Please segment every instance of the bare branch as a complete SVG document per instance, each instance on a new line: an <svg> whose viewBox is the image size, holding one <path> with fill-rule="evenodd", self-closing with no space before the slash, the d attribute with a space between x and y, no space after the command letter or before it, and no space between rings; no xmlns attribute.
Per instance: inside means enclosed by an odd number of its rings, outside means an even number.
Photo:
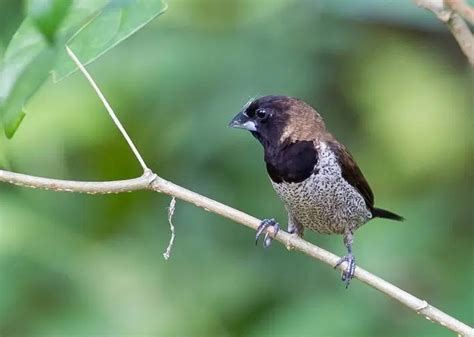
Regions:
<svg viewBox="0 0 474 337"><path fill-rule="evenodd" d="M145 172L149 170L147 166L136 147L123 126L106 99L91 76L71 49L67 45L66 48L67 52L71 58L90 83L105 107L116 126L122 134L134 154Z"/></svg>
<svg viewBox="0 0 474 337"><path fill-rule="evenodd" d="M165 194L192 204L255 230L260 225L260 220L245 213L177 185L158 176L151 172L147 172L141 177L127 180L104 182L85 182L61 180L37 177L0 170L0 181L27 187L79 193L98 194L119 193L140 190L151 190ZM409 293L357 266L354 277L403 304L431 321L435 322L463 336L474 336L474 329L431 305L427 301L420 299ZM339 259L339 257L327 251L300 238L281 230L277 234L276 239L285 245L323 262L333 267ZM346 267L345 262L338 268L342 270ZM270 236L274 232L270 230Z"/></svg>
<svg viewBox="0 0 474 337"><path fill-rule="evenodd" d="M472 7L463 0L444 0L445 4L460 15L469 22L474 25L474 8Z"/></svg>
<svg viewBox="0 0 474 337"><path fill-rule="evenodd" d="M168 209L168 221L170 228L171 233L171 237L168 246L163 254L163 255L166 261L170 258L171 250L173 246L175 237L175 228L172 221L173 216L175 211L176 203L176 198L173 196Z"/></svg>
<svg viewBox="0 0 474 337"><path fill-rule="evenodd" d="M460 0L413 0L418 6L429 10L437 16L439 20L446 24L459 45L462 51L468 59L469 63L474 67L474 37L468 25L461 16L463 15L471 22L473 22L474 16L474 10L467 4Z"/></svg>
<svg viewBox="0 0 474 337"><path fill-rule="evenodd" d="M76 181L62 180L38 177L6 171L0 170L0 181L28 188L50 190L60 192L67 192L93 194L108 194L121 193L147 189L148 187L155 178L155 174L149 171L145 173L140 177L132 179L102 182L92 182Z"/></svg>
<svg viewBox="0 0 474 337"><path fill-rule="evenodd" d="M447 23L448 27L458 43L461 49L468 59L469 63L474 67L474 37L469 28L469 27L459 14L453 12L450 17Z"/></svg>

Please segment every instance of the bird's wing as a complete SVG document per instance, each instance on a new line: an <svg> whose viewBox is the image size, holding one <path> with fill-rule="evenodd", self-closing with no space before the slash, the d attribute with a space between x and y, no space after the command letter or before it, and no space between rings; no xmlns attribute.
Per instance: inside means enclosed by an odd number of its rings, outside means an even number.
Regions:
<svg viewBox="0 0 474 337"><path fill-rule="evenodd" d="M342 177L360 193L363 197L366 203L369 208L373 208L374 202L374 196L372 191L369 185L358 166L354 159L345 146L337 142L328 142L329 147L336 156L342 171Z"/></svg>

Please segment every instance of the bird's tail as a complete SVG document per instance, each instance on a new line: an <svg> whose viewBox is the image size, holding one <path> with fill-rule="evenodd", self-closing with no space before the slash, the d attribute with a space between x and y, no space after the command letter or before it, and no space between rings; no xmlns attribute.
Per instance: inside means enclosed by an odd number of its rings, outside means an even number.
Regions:
<svg viewBox="0 0 474 337"><path fill-rule="evenodd" d="M385 218L394 220L399 221L403 221L406 220L402 217L394 213L387 210L377 208L373 208L372 213L373 217Z"/></svg>

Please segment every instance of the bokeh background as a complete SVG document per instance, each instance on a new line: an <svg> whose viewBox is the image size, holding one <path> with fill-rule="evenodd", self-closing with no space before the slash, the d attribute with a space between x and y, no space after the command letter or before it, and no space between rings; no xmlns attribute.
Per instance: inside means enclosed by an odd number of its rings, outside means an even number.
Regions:
<svg viewBox="0 0 474 337"><path fill-rule="evenodd" d="M286 224L283 207L273 192L265 172L261 148L248 133L227 128L227 123L250 97L274 93L298 96L316 107L338 138L349 146L375 192L378 205L401 213L408 221L399 223L376 219L359 230L354 241L359 265L428 301L469 324L474 324L473 227L473 100L472 74L453 38L431 13L419 9L411 1L209 0L171 0L167 12L89 67L148 163L158 174L179 184L262 218L275 217ZM253 231L179 201L174 219L177 235L170 261L161 257L170 237L167 219L168 197L148 192L101 196L65 194L27 189L1 184L0 189L0 333L1 337L34 336L450 336L449 332L419 316L389 298L355 280L346 291L336 270L275 243L269 250L254 246ZM79 73L57 84L48 81L27 107L27 116L12 141L0 136L0 166L5 169L42 176L81 180L109 180L138 176L141 169L90 87ZM0 56L23 17L20 0L0 0ZM307 233L306 239L336 253L345 253L341 237Z"/></svg>

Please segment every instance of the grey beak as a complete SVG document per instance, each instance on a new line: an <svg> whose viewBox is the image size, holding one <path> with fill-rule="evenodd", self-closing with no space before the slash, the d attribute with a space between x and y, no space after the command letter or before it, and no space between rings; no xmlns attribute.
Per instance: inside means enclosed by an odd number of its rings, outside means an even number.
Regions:
<svg viewBox="0 0 474 337"><path fill-rule="evenodd" d="M241 112L235 116L231 121L228 126L234 128L239 128L244 129L250 131L257 131L256 126L254 121L253 121L246 115L242 112Z"/></svg>

